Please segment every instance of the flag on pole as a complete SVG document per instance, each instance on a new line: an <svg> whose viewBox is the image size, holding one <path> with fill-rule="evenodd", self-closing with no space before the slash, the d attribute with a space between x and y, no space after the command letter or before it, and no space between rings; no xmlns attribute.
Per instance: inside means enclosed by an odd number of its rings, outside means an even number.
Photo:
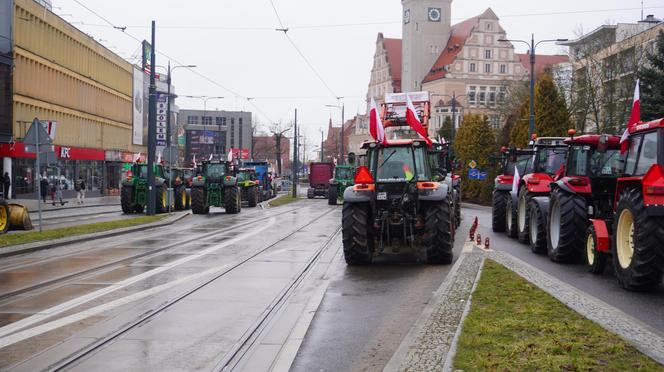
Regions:
<svg viewBox="0 0 664 372"><path fill-rule="evenodd" d="M196 156L194 153L193 158L193 165L195 169L197 166Z"/></svg>
<svg viewBox="0 0 664 372"><path fill-rule="evenodd" d="M621 149L621 154L624 154L627 150L629 146L629 139L631 131L633 131L636 124L640 122L640 80L637 79L634 95L633 103L631 112L630 117L625 130L622 136L620 141Z"/></svg>
<svg viewBox="0 0 664 372"><path fill-rule="evenodd" d="M520 177L519 172L517 166L515 166L515 169L513 179L512 188L511 193L514 195L518 194L518 190L520 182Z"/></svg>
<svg viewBox="0 0 664 372"><path fill-rule="evenodd" d="M158 155L157 164L161 164L162 160L162 152L159 152Z"/></svg>
<svg viewBox="0 0 664 372"><path fill-rule="evenodd" d="M232 162L233 160L233 149L231 148L227 156L227 158L228 162Z"/></svg>
<svg viewBox="0 0 664 372"><path fill-rule="evenodd" d="M135 157L134 159L134 163L136 163L140 162L141 154L142 153L138 153Z"/></svg>
<svg viewBox="0 0 664 372"><path fill-rule="evenodd" d="M428 134L424 127L417 116L417 114L410 97L406 94L407 103L406 116L406 120L410 127L422 137L430 148L432 145L432 141L429 139Z"/></svg>
<svg viewBox="0 0 664 372"><path fill-rule="evenodd" d="M370 118L370 132L372 136L376 141L386 144L387 142L385 134L385 130L375 101L372 97L371 101Z"/></svg>

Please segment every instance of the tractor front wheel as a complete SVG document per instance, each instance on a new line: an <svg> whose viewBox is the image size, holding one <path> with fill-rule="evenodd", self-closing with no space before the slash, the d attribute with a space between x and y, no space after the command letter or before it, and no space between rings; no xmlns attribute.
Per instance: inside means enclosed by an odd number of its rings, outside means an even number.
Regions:
<svg viewBox="0 0 664 372"><path fill-rule="evenodd" d="M193 214L205 214L209 213L209 207L206 202L205 191L204 187L193 187L191 190L191 206Z"/></svg>
<svg viewBox="0 0 664 372"><path fill-rule="evenodd" d="M4 200L0 200L0 235L5 234L9 230L10 224L10 210L8 205L6 201ZM26 212L25 215L29 215Z"/></svg>
<svg viewBox="0 0 664 372"><path fill-rule="evenodd" d="M595 229L592 224L587 228L586 241L586 247L585 262L588 267L590 272L594 274L601 274L604 272L607 256L604 252L599 252L597 249L597 237Z"/></svg>
<svg viewBox="0 0 664 372"><path fill-rule="evenodd" d="M452 218L451 204L446 202L434 203L427 209L426 214L425 232L423 239L427 255L427 263L432 264L450 264L453 259L453 234L454 230Z"/></svg>
<svg viewBox="0 0 664 372"><path fill-rule="evenodd" d="M571 262L577 259L580 253L578 249L587 241L585 240L588 221L586 200L582 197L556 188L552 191L550 202L547 235L547 249L549 258L553 261L558 262Z"/></svg>
<svg viewBox="0 0 664 372"><path fill-rule="evenodd" d="M133 203L133 190L134 190L132 186L122 186L121 193L121 208L124 214L128 214L133 213L135 210Z"/></svg>
<svg viewBox="0 0 664 372"><path fill-rule="evenodd" d="M156 188L156 213L158 214L167 212L169 208L167 201L167 189L165 185L162 185Z"/></svg>
<svg viewBox="0 0 664 372"><path fill-rule="evenodd" d="M331 205L337 205L337 186L335 185L330 185L328 199L328 204Z"/></svg>
<svg viewBox="0 0 664 372"><path fill-rule="evenodd" d="M531 198L530 194L525 187L522 187L519 192L518 196L517 213L517 222L518 238L519 242L526 244L529 242L530 222L530 211L529 209Z"/></svg>
<svg viewBox="0 0 664 372"><path fill-rule="evenodd" d="M506 233L508 237L514 238L518 236L517 207L513 201L512 194L509 194L507 200L505 213L506 227Z"/></svg>
<svg viewBox="0 0 664 372"><path fill-rule="evenodd" d="M342 213L342 234L343 248L345 260L348 265L368 265L372 263L374 241L370 221L370 206L366 203L344 203Z"/></svg>
<svg viewBox="0 0 664 372"><path fill-rule="evenodd" d="M247 195L248 207L256 207L258 202L258 192L256 187L255 186L251 186L246 189Z"/></svg>
<svg viewBox="0 0 664 372"><path fill-rule="evenodd" d="M175 210L180 211L185 210L187 205L187 195L186 190L184 186L179 186L174 189L174 198Z"/></svg>
<svg viewBox="0 0 664 372"><path fill-rule="evenodd" d="M616 214L617 218L614 229L614 241L612 249L614 270L619 282L625 289L634 290L648 290L657 286L661 281L663 270L662 243L664 239L664 217L648 217L643 201L643 197L640 190L634 189L626 189L621 194L617 206Z"/></svg>
<svg viewBox="0 0 664 372"><path fill-rule="evenodd" d="M531 200L529 206L529 229L529 242L532 252L538 254L546 253L546 222L545 215L538 204L535 200Z"/></svg>
<svg viewBox="0 0 664 372"><path fill-rule="evenodd" d="M492 204L492 228L493 232L506 232L506 226L507 222L506 220L507 214L506 210L508 198L510 197L509 193L504 191L494 191L493 195Z"/></svg>
<svg viewBox="0 0 664 372"><path fill-rule="evenodd" d="M236 214L240 212L240 205L241 201L240 194L238 187L235 186L225 187L224 194L225 199L224 204L225 210L227 214Z"/></svg>

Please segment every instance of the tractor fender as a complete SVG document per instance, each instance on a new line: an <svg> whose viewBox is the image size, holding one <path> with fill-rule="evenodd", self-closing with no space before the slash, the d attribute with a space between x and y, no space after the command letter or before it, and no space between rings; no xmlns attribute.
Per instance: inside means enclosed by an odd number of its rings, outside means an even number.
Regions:
<svg viewBox="0 0 664 372"><path fill-rule="evenodd" d="M235 177L230 177L230 179L226 178L223 178L223 186L236 186L237 182L237 178Z"/></svg>
<svg viewBox="0 0 664 372"><path fill-rule="evenodd" d="M512 189L512 184L505 184L495 182L495 190L500 191L511 191Z"/></svg>
<svg viewBox="0 0 664 372"><path fill-rule="evenodd" d="M597 251L606 253L610 253L610 239L609 235L608 228L605 221L601 219L590 219L591 222L594 228L597 240L596 241L596 247Z"/></svg>
<svg viewBox="0 0 664 372"><path fill-rule="evenodd" d="M545 221L548 221L549 205L550 198L547 196L540 196L538 197L533 197L532 199L539 207L539 208L543 215Z"/></svg>
<svg viewBox="0 0 664 372"><path fill-rule="evenodd" d="M433 189L423 189L419 190L419 194L418 197L420 201L441 201L446 200L448 195L450 186L445 183L441 183L439 188Z"/></svg>
<svg viewBox="0 0 664 372"><path fill-rule="evenodd" d="M576 194L576 192L561 180L559 180L551 184L551 191L553 191L554 187L560 188L566 192L573 194Z"/></svg>
<svg viewBox="0 0 664 372"><path fill-rule="evenodd" d="M134 186L134 185L133 181L131 181L125 178L126 179L123 179L121 184L123 185L121 186Z"/></svg>
<svg viewBox="0 0 664 372"><path fill-rule="evenodd" d="M344 202L353 203L371 202L374 197L374 190L356 190L352 187L348 187L344 192L343 196Z"/></svg>
<svg viewBox="0 0 664 372"><path fill-rule="evenodd" d="M204 187L205 185L205 181L204 179L198 180L200 179L196 178L192 181L192 187Z"/></svg>

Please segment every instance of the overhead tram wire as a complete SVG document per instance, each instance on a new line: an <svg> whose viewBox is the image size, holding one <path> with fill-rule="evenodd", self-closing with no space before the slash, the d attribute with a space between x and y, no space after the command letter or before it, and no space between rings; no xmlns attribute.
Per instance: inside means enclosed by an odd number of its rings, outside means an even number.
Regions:
<svg viewBox="0 0 664 372"><path fill-rule="evenodd" d="M230 93L239 98L245 99L266 119L270 122L274 122L269 116L248 97L240 94L237 92L221 84L209 77L190 67L184 67L188 70L201 78L218 87ZM95 11L91 9L78 0L72 0L76 3L108 24L115 29L120 31L124 34L142 44L142 40L126 31L126 27L121 27L117 26L112 22ZM157 50L157 53L180 65L185 66L185 64L166 54Z"/></svg>

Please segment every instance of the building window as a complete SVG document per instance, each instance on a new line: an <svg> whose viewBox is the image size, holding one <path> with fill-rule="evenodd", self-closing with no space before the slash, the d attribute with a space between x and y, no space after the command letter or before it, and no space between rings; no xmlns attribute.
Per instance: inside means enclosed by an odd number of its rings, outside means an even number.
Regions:
<svg viewBox="0 0 664 372"><path fill-rule="evenodd" d="M502 86L504 87L500 87L498 95L498 103L504 103L506 99L506 91L507 91L506 87Z"/></svg>
<svg viewBox="0 0 664 372"><path fill-rule="evenodd" d="M489 64L485 64L484 72L487 73L491 73L491 66L493 65Z"/></svg>
<svg viewBox="0 0 664 372"><path fill-rule="evenodd" d="M481 105L485 105L486 103L486 87L480 87L480 91L478 97L478 104Z"/></svg>
<svg viewBox="0 0 664 372"><path fill-rule="evenodd" d="M492 50L488 49L486 50L485 51L485 59L491 59L492 57Z"/></svg>
<svg viewBox="0 0 664 372"><path fill-rule="evenodd" d="M500 67L500 73L503 74L507 73L507 66L505 64L501 64Z"/></svg>
<svg viewBox="0 0 664 372"><path fill-rule="evenodd" d="M187 119L187 124L191 125L195 125L198 124L198 116L188 116Z"/></svg>
<svg viewBox="0 0 664 372"><path fill-rule="evenodd" d="M496 115L492 115L490 116L489 117L489 122L490 126L494 129L499 129L500 127L500 117Z"/></svg>
<svg viewBox="0 0 664 372"><path fill-rule="evenodd" d="M487 23L486 26L486 30L490 30L488 31L492 30L492 23Z"/></svg>
<svg viewBox="0 0 664 372"><path fill-rule="evenodd" d="M226 127L226 118L224 117L216 117L215 120L215 124L222 127Z"/></svg>
<svg viewBox="0 0 664 372"><path fill-rule="evenodd" d="M469 67L469 71L472 72L476 72L476 64L474 63L470 63Z"/></svg>
<svg viewBox="0 0 664 372"><path fill-rule="evenodd" d="M476 103L476 87L474 86L470 86L467 94L468 96L468 101L470 105L475 105Z"/></svg>
<svg viewBox="0 0 664 372"><path fill-rule="evenodd" d="M239 147L242 148L243 148L243 118L239 118L238 120L239 130Z"/></svg>
<svg viewBox="0 0 664 372"><path fill-rule="evenodd" d="M205 125L212 125L212 117L211 117L206 116L202 117L202 124Z"/></svg>
<svg viewBox="0 0 664 372"><path fill-rule="evenodd" d="M488 99L489 105L495 105L496 103L496 87L491 87L489 93Z"/></svg>

